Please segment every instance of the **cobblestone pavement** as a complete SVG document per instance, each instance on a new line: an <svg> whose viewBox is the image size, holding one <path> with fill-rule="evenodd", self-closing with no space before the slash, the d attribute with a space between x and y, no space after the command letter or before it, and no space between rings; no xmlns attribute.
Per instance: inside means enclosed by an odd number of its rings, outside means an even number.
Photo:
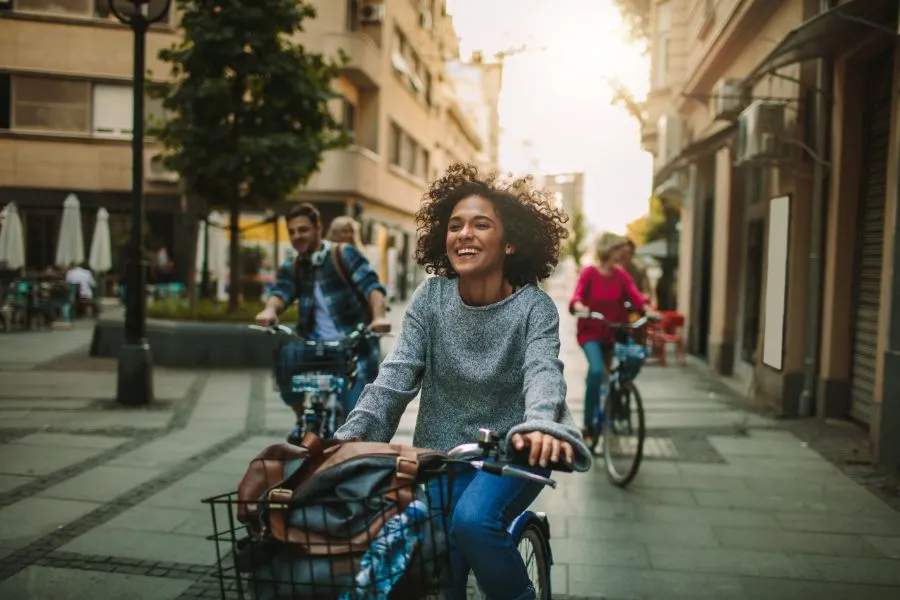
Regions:
<svg viewBox="0 0 900 600"><path fill-rule="evenodd" d="M200 499L233 489L253 455L267 444L279 441L291 419L264 372L155 370L158 403L144 409L123 409L110 400L115 390L114 363L84 359L91 329L80 322L70 331L34 334L18 333L0 337L0 575L0 599L132 599L219 598L218 584L209 574L216 559L209 512ZM646 367L638 381L648 410L648 454L635 481L626 491L609 486L599 467L586 474L559 476L560 488L543 492L536 505L551 517L554 595L563 598L900 598L900 515L777 422L744 409L727 387L695 367ZM573 319L563 314L561 326L570 405L580 420L585 361L574 339ZM409 442L414 424L416 402L411 403L395 439ZM548 287L560 299L568 292L559 280ZM399 323L403 311L396 307L390 315Z"/></svg>

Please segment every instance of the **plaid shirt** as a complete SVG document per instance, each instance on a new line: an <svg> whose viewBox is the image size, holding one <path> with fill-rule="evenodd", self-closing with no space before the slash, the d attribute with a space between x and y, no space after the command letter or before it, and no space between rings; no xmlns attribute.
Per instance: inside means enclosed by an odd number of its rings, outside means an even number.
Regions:
<svg viewBox="0 0 900 600"><path fill-rule="evenodd" d="M361 323L365 321L365 307L361 305L357 294L343 280L335 267L331 252L333 244L323 240L322 246L300 265L301 277L297 279L297 266L294 261L287 261L280 267L271 295L281 298L287 307L297 299L300 321L297 326L298 335L310 339L315 331L314 314L315 310L314 283L319 282L328 310L339 332L343 335L348 335ZM345 243L342 255L345 268L349 278L363 297L368 298L371 292L377 290L386 295L386 291L364 256L353 246Z"/></svg>

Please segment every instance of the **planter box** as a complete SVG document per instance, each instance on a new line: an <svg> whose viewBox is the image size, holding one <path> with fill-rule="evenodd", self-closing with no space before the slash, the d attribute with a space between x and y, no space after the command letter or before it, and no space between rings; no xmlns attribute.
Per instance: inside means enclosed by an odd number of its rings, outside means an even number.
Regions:
<svg viewBox="0 0 900 600"><path fill-rule="evenodd" d="M167 367L188 368L257 368L272 369L274 362L274 353L279 342L278 337L247 329L247 324L156 320L147 320L146 330L154 365ZM99 319L96 324L90 350L91 356L106 357L118 357L120 349L125 340L123 320Z"/></svg>

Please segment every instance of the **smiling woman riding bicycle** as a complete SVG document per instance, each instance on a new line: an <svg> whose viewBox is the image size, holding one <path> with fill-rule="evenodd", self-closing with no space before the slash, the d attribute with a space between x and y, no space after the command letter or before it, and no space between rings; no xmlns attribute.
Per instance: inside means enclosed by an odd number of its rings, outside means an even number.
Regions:
<svg viewBox="0 0 900 600"><path fill-rule="evenodd" d="M422 391L413 445L446 451L470 440L473 432L487 427L506 435L507 442L520 451L530 447L529 463L545 474L547 465L564 459L580 472L590 468L591 458L566 404L566 386L559 354L559 315L553 300L536 285L551 274L557 263L561 239L566 236L565 215L551 206L544 194L533 189L529 178L502 183L493 176L482 177L472 165L455 164L430 188L416 217L419 230L416 259L433 276L420 285L409 305L396 346L383 363L377 379L366 387L357 406L335 437L387 442L393 437L406 404ZM452 587L444 592L449 599L465 598L466 580L470 567L484 592L492 599L531 598L535 595L521 559L507 531L511 521L534 501L543 486L519 479L499 478L461 466L453 481L451 540Z"/></svg>

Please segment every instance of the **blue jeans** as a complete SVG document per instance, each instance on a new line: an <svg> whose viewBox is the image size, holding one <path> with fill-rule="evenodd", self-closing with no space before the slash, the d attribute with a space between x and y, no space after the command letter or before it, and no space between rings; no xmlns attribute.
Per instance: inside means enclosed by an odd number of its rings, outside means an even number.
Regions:
<svg viewBox="0 0 900 600"><path fill-rule="evenodd" d="M282 400L289 406L294 406L303 402L303 394L294 393L290 391L290 375L300 365L323 361L323 357L316 357L314 348L310 348L298 343L288 343L282 350L279 366L276 370L276 378ZM377 371L377 364L373 367L367 357L367 353L363 352L357 359L357 376L352 386L340 395L340 400L346 415L354 408L366 384L372 382ZM326 352L326 361L322 364L327 366L322 370L331 371L337 369L342 370L342 353L332 350Z"/></svg>
<svg viewBox="0 0 900 600"><path fill-rule="evenodd" d="M601 389L606 377L606 358L609 354L612 344L607 344L592 340L585 343L582 347L588 361L588 371L586 379L586 388L584 406L584 428L589 431L592 427L595 414L600 404Z"/></svg>
<svg viewBox="0 0 900 600"><path fill-rule="evenodd" d="M461 464L456 470L452 482L451 515L449 525L450 564L452 573L451 585L444 589L444 600L465 600L468 574L471 569L484 593L492 600L514 600L534 598L535 591L529 579L522 557L508 531L509 526L537 497L544 486L511 477L501 477L482 472ZM442 509L435 497L441 492L444 506L447 501L447 477L429 483L429 493L434 511ZM548 476L549 469L534 468L535 472Z"/></svg>

